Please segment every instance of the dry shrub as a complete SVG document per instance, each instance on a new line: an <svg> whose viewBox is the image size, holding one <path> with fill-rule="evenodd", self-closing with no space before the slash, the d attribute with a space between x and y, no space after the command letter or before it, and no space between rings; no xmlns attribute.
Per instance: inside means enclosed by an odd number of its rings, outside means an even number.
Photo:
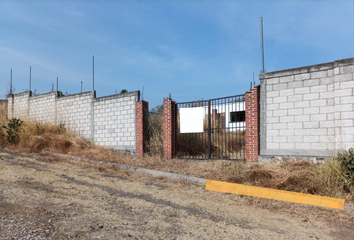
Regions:
<svg viewBox="0 0 354 240"><path fill-rule="evenodd" d="M245 145L245 131L237 131L233 132L228 132L229 136L225 138L227 139L226 146L228 151L231 152L238 152L244 149Z"/></svg>
<svg viewBox="0 0 354 240"><path fill-rule="evenodd" d="M47 132L40 136L31 136L29 140L25 145L28 146L31 152L40 152L44 150L51 151L53 151L63 153L67 153L68 149L73 145L73 142L67 139L67 136L63 135L59 135Z"/></svg>
<svg viewBox="0 0 354 240"><path fill-rule="evenodd" d="M188 156L201 157L205 156L207 154L208 146L207 138L204 136L203 138L203 133L180 133L178 134L177 135L177 145L178 153L180 157L184 157Z"/></svg>
<svg viewBox="0 0 354 240"><path fill-rule="evenodd" d="M8 121L7 112L5 109L0 109L0 123L1 125L5 125Z"/></svg>
<svg viewBox="0 0 354 240"><path fill-rule="evenodd" d="M211 137L211 147L212 157L221 159L225 158L242 159L244 158L245 142L245 135L244 131L227 132L219 131L214 130ZM208 138L207 131L203 133L178 133L177 138L177 146L179 157L189 157L202 158L207 156L208 150Z"/></svg>
<svg viewBox="0 0 354 240"><path fill-rule="evenodd" d="M250 170L246 172L245 178L250 182L261 182L268 181L271 179L273 179L273 175L274 175L273 171L264 169L258 165L253 165Z"/></svg>
<svg viewBox="0 0 354 240"><path fill-rule="evenodd" d="M0 112L0 147L2 148L6 146L7 144L7 142L5 136L1 135L4 133L3 130L2 126L4 125L6 126L8 122L7 113L5 110L6 109L1 109Z"/></svg>
<svg viewBox="0 0 354 240"><path fill-rule="evenodd" d="M7 144L7 140L6 140L5 136L4 136L0 134L0 148L4 148Z"/></svg>
<svg viewBox="0 0 354 240"><path fill-rule="evenodd" d="M353 202L354 198L353 199L354 187L348 193L344 187L348 181L343 174L340 164L337 159L333 158L323 163L319 163L315 164L309 161L304 160L292 161L288 160L280 163L254 163L250 164L244 163L237 163L227 166L224 164L221 171L224 176L219 176L222 180L237 183L283 190L333 197L344 198L350 202Z"/></svg>
<svg viewBox="0 0 354 240"><path fill-rule="evenodd" d="M350 180L345 176L345 172L337 158L332 157L332 158L327 160L324 164L320 164L316 171L316 178L318 186L320 186L320 191L326 196L330 196L340 198L345 198L349 201L353 203L354 199L354 186L350 184Z"/></svg>
<svg viewBox="0 0 354 240"><path fill-rule="evenodd" d="M151 156L163 156L163 115L159 114L149 114L148 121L147 136L148 134L147 148L147 150Z"/></svg>
<svg viewBox="0 0 354 240"><path fill-rule="evenodd" d="M20 134L20 139L23 141L27 141L33 136L39 136L48 133L63 135L63 134L68 136L73 135L70 131L70 129L66 129L64 124L60 124L58 125L50 123L41 123L33 121L24 121L22 126L21 128L22 130Z"/></svg>

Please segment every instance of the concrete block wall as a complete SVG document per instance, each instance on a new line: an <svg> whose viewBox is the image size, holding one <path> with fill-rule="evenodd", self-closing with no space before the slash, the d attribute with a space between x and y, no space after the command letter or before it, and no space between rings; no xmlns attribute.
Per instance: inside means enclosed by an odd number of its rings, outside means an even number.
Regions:
<svg viewBox="0 0 354 240"><path fill-rule="evenodd" d="M354 146L354 58L328 63L268 73L260 74L261 86L260 97L261 105L260 124L261 122L260 139L260 153L262 157L273 156L330 156L342 148L347 149Z"/></svg>
<svg viewBox="0 0 354 240"><path fill-rule="evenodd" d="M139 101L140 95L139 91L132 92L97 98L94 91L59 97L57 91L35 96L31 96L31 92L26 92L12 95L8 99L8 118L14 117L24 119L34 120L40 122L59 124L63 124L76 134L88 139L93 139L98 145L110 147L119 150L126 150L135 153L136 149L136 140L135 136L136 132L135 124L136 118L136 102Z"/></svg>
<svg viewBox="0 0 354 240"><path fill-rule="evenodd" d="M92 138L91 127L91 108L92 102L95 96L95 92L83 92L85 93L73 94L75 95L64 96L57 98L57 112L56 123L59 124L63 123L68 127L74 132L86 138Z"/></svg>
<svg viewBox="0 0 354 240"><path fill-rule="evenodd" d="M13 95L11 96L9 96L7 100L8 105L7 112L8 110L7 114L8 112L7 116L9 120L10 119L14 117L13 110L13 105L14 99Z"/></svg>
<svg viewBox="0 0 354 240"><path fill-rule="evenodd" d="M103 146L112 146L117 149L122 149L134 152L136 148L135 139L135 133L136 135L135 126L136 102L139 101L139 91L97 98L94 100L94 141Z"/></svg>
<svg viewBox="0 0 354 240"><path fill-rule="evenodd" d="M57 92L52 92L48 93L34 96L29 97L29 103L27 104L27 108L29 108L28 115L29 113L29 119L36 121L47 123L55 123L56 107L56 100ZM14 109L14 110L19 112L19 114L21 113L22 109L17 107L15 104ZM25 106L25 101L24 104Z"/></svg>
<svg viewBox="0 0 354 240"><path fill-rule="evenodd" d="M28 119L28 102L31 95L31 92L29 91L21 93L20 93L9 96L8 101L9 101L8 108L8 117L10 118L15 117L23 119Z"/></svg>
<svg viewBox="0 0 354 240"><path fill-rule="evenodd" d="M334 87L335 123L335 139L337 150L342 148L347 149L350 147L354 147L354 57L345 61L338 61L334 69L334 76L335 78Z"/></svg>

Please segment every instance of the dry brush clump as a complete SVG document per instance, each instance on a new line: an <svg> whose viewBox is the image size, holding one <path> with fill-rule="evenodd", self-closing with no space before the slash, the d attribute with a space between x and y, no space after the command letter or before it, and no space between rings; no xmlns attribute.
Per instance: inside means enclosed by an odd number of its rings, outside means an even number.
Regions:
<svg viewBox="0 0 354 240"><path fill-rule="evenodd" d="M177 145L178 153L179 157L202 157L206 155L207 153L208 147L207 136L205 136L205 133L181 133L177 134Z"/></svg>
<svg viewBox="0 0 354 240"><path fill-rule="evenodd" d="M61 124L57 125L49 123L41 123L33 121L24 121L21 127L19 134L20 141L19 142L19 147L23 148L30 152L38 153L44 150L47 151L51 151L63 153L67 152L66 150L71 147L76 140L70 130L65 128L65 125Z"/></svg>
<svg viewBox="0 0 354 240"><path fill-rule="evenodd" d="M0 112L0 128L3 126L7 126L8 122L7 111L6 113L5 109L1 109ZM2 129L0 129L0 147L2 148L6 146L7 144L6 137L2 134L1 133L3 132Z"/></svg>
<svg viewBox="0 0 354 240"><path fill-rule="evenodd" d="M91 144L82 138L78 137L71 133L70 129L66 129L64 124L57 125L48 123L41 123L33 121L28 121L24 120L26 121L21 121L21 126L19 126L17 133L18 141L16 141L16 144L10 144L10 141L4 141L4 137L0 138L0 142L3 148L7 148L12 150L37 153L43 151L50 151L62 153L67 153L74 148L82 148L86 145L90 145ZM8 128L12 125L9 124L18 119L1 119L1 126L6 126L4 127Z"/></svg>
<svg viewBox="0 0 354 240"><path fill-rule="evenodd" d="M230 135L228 136L226 136L226 145L229 152L238 152L244 149L245 145L245 131L237 131L233 132L227 132L226 134Z"/></svg>
<svg viewBox="0 0 354 240"><path fill-rule="evenodd" d="M212 157L219 158L223 158L244 159L245 143L245 131L233 131L227 132L214 130L211 135L211 147ZM177 133L177 146L179 157L199 157L206 156L208 152L208 134L206 131L201 133Z"/></svg>
<svg viewBox="0 0 354 240"><path fill-rule="evenodd" d="M161 114L154 114L150 113L148 117L147 138L147 152L152 156L163 156L163 115Z"/></svg>
<svg viewBox="0 0 354 240"><path fill-rule="evenodd" d="M327 162L315 164L306 160L287 160L282 162L264 163L254 163L250 164L244 163L223 163L220 170L224 176L218 176L223 178L224 181L263 187L297 192L318 195L340 198L344 198L350 202L354 201L353 195L354 191L354 187L352 184L348 189L348 180L343 173L343 170L337 158L332 158L325 161Z"/></svg>

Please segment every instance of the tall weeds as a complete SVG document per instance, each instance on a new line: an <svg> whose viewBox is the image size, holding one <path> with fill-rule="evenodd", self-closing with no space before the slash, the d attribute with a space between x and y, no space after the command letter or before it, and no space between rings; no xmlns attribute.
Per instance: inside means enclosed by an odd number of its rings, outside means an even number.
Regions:
<svg viewBox="0 0 354 240"><path fill-rule="evenodd" d="M6 126L7 126L8 123L7 112L6 108L1 108L0 111L0 146L1 148L5 147L7 143L6 138L3 134L1 134L3 129L1 129L3 125Z"/></svg>
<svg viewBox="0 0 354 240"><path fill-rule="evenodd" d="M147 150L150 155L155 156L163 156L163 115L161 114L149 114L148 121L147 136Z"/></svg>
<svg viewBox="0 0 354 240"><path fill-rule="evenodd" d="M352 202L354 201L353 195L354 191L353 185L347 190L348 180L345 176L339 161L335 158L331 158L322 163L315 164L306 160L298 160L294 161L288 160L276 163L256 163L252 164L238 163L223 164L221 172L225 175L224 181L263 187L297 192L311 194L340 198L344 198Z"/></svg>

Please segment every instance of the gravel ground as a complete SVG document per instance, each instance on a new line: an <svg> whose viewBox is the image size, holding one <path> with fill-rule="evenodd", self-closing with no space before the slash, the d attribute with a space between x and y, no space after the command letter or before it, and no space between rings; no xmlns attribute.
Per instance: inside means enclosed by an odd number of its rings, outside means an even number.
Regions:
<svg viewBox="0 0 354 240"><path fill-rule="evenodd" d="M206 191L203 185L183 180L173 180L161 177L156 178L143 174L111 167L106 169L87 163L77 163L55 159L37 159L4 153L0 153L0 239L352 239L353 230L352 226L338 226L334 224L329 225L326 221L318 221L303 214L292 215L281 211L270 211L259 206L246 204L244 198L235 195Z"/></svg>

